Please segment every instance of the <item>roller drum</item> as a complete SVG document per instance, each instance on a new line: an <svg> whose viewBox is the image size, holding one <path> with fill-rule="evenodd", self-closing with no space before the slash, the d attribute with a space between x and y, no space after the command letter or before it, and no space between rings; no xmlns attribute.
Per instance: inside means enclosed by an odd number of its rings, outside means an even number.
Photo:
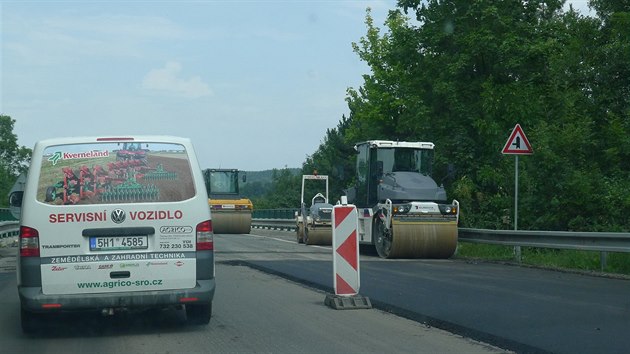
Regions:
<svg viewBox="0 0 630 354"><path fill-rule="evenodd" d="M313 227L309 226L307 228L307 232L306 245L332 245L332 227Z"/></svg>
<svg viewBox="0 0 630 354"><path fill-rule="evenodd" d="M407 221L403 222L394 219L392 223L391 236L378 236L378 230L384 229L375 224L377 232L375 241L375 245L380 256L384 258L449 258L454 254L457 246L458 235L457 222L411 222Z"/></svg>
<svg viewBox="0 0 630 354"><path fill-rule="evenodd" d="M212 211L212 217L213 231L217 234L249 234L251 231L251 218L252 220L251 212L236 212Z"/></svg>

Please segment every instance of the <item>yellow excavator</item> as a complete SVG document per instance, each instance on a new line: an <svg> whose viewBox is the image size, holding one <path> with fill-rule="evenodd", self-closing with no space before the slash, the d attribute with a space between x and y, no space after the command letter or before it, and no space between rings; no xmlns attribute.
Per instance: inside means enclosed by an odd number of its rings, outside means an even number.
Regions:
<svg viewBox="0 0 630 354"><path fill-rule="evenodd" d="M253 205L250 199L241 197L239 191L239 181L246 182L246 174L241 174L239 180L239 170L235 169L207 169L203 171L212 215L213 232L219 234L249 234L251 231L251 224Z"/></svg>
<svg viewBox="0 0 630 354"><path fill-rule="evenodd" d="M456 199L448 203L444 186L439 186L431 177L434 148L434 144L429 142L407 142L375 140L355 144L357 153L355 185L345 191L349 202L357 205L359 228L359 244L374 245L380 257L385 258L450 258L457 248L458 234L459 204Z"/></svg>

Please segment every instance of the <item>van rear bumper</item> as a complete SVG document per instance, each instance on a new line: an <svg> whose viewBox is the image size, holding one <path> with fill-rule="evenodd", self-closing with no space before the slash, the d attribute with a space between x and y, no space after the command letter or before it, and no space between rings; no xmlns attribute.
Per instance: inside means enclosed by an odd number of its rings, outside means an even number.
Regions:
<svg viewBox="0 0 630 354"><path fill-rule="evenodd" d="M140 308L163 307L174 305L191 304L207 304L212 302L215 290L215 279L197 280L197 287L190 289L176 289L156 291L115 292L111 293L49 295L43 294L41 287L18 287L18 291L22 308L27 311L34 312L78 311L87 310L99 310L105 308ZM193 303L189 300L193 298L197 298Z"/></svg>

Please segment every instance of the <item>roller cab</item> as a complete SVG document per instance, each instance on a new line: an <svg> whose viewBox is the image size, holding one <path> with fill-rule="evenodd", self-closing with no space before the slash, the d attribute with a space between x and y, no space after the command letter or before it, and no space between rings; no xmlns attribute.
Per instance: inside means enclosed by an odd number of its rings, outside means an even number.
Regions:
<svg viewBox="0 0 630 354"><path fill-rule="evenodd" d="M459 215L459 203L454 199L450 204L446 200L446 192L442 186L438 186L431 177L434 144L429 142L401 142L373 140L357 144L355 148L357 152L357 184L346 191L349 201L357 205L359 212L359 243L373 245L382 258L448 258L454 254L457 244L457 227Z"/></svg>
<svg viewBox="0 0 630 354"><path fill-rule="evenodd" d="M328 201L328 176L315 174L311 175L302 175L301 206L296 215L297 242L309 245L332 245L332 214L333 206ZM306 207L305 198L305 181L320 181L325 183L325 195L321 193L317 193L312 197L310 207Z"/></svg>

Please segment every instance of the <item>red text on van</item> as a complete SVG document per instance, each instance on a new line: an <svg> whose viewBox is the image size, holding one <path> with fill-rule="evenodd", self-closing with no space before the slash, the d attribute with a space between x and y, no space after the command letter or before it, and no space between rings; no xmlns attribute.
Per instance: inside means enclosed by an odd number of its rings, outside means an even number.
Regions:
<svg viewBox="0 0 630 354"><path fill-rule="evenodd" d="M49 214L49 222L52 223L82 222L105 221L107 220L106 210L101 212L92 212L70 213L65 213Z"/></svg>
<svg viewBox="0 0 630 354"><path fill-rule="evenodd" d="M135 211L128 212L132 220L163 220L182 219L184 213L180 210L172 211L163 211L141 211L133 212Z"/></svg>

